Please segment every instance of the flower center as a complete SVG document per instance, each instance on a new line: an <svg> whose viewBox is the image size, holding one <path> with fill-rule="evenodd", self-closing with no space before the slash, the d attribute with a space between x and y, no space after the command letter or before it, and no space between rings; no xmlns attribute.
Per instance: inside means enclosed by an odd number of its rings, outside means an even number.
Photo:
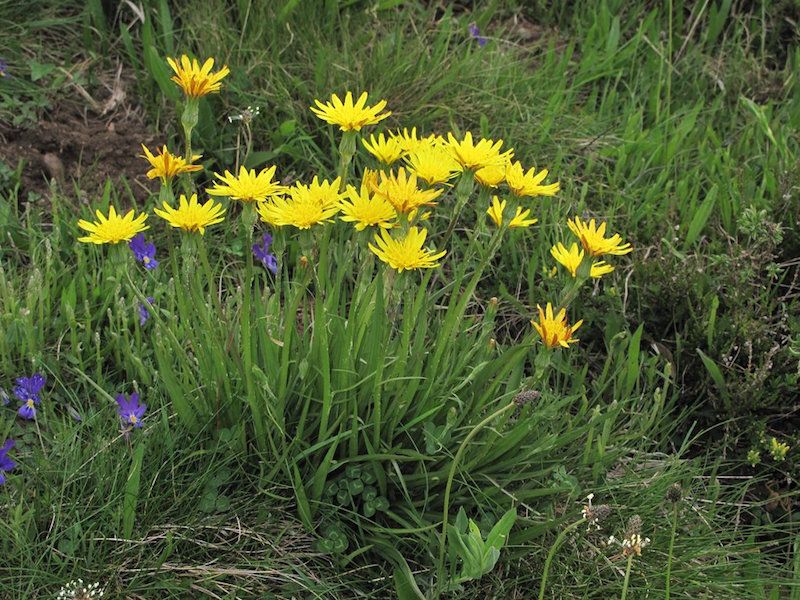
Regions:
<svg viewBox="0 0 800 600"><path fill-rule="evenodd" d="M135 414L131 413L129 416L129 421L130 423L135 425L137 423L138 419Z"/></svg>

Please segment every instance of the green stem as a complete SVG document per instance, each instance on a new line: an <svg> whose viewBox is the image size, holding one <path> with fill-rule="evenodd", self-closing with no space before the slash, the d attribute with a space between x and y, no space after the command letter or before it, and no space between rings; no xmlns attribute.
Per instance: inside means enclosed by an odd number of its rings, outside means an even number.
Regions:
<svg viewBox="0 0 800 600"><path fill-rule="evenodd" d="M456 203L453 213L454 216L450 223L441 243L442 248L446 245L450 238L459 219L460 214L464 206L468 200L474 188L474 174L470 171L464 171L460 177L455 189Z"/></svg>
<svg viewBox="0 0 800 600"><path fill-rule="evenodd" d="M466 448L474 437L487 425L507 411L515 408L516 404L514 401L500 408L488 416L474 427L460 445L454 458L449 472L444 495L442 521L442 528L440 537L439 552L436 587L434 597L439 597L444 583L444 567L446 547L447 529L449 513L449 505L452 486L458 465Z"/></svg>
<svg viewBox="0 0 800 600"><path fill-rule="evenodd" d="M357 132L353 131L345 131L339 145L339 164L337 174L341 179L340 189L344 191L348 175L350 164L356 152L356 148Z"/></svg>
<svg viewBox="0 0 800 600"><path fill-rule="evenodd" d="M549 569L553 559L558 549L561 545L568 534L585 522L585 518L581 518L581 519L569 525L560 532L550 549L546 558L541 579L538 600L543 600L545 596L546 586Z"/></svg>
<svg viewBox="0 0 800 600"><path fill-rule="evenodd" d="M634 554L635 553L631 552L628 559L624 581L623 586L622 592L620 600L625 600L627 596L628 587L629 583L630 575Z"/></svg>
<svg viewBox="0 0 800 600"><path fill-rule="evenodd" d="M671 533L668 556L666 571L665 594L665 600L669 600L670 598L671 569L672 563L677 521L677 503L675 503L673 509L673 515L671 529Z"/></svg>

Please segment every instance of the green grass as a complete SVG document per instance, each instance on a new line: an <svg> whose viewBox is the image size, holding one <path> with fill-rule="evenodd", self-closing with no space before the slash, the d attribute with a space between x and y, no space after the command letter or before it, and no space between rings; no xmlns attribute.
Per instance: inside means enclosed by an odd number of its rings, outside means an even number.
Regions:
<svg viewBox="0 0 800 600"><path fill-rule="evenodd" d="M577 2L557 8L486 2L471 13L386 2L272 3L144 2L144 25L125 7L106 15L99 1L76 7L35 3L25 12L7 3L0 45L14 77L0 88L0 118L25 125L70 94L56 69L39 78L32 65L82 64L73 73L81 85L98 87L117 56L136 77L129 92L170 147L181 148L175 87L168 81L163 56L185 52L216 58L232 67L222 94L203 100L194 144L208 170L197 183L240 160L253 167L276 163L282 175L302 179L335 172L340 132L319 123L307 108L313 101L350 88L388 99L393 115L381 129L413 125L423 132L467 131L504 140L523 164L548 168L563 187L557 197L535 199L536 229L509 232L472 292L471 277L481 266L469 233L488 243L491 233L466 210L441 273L397 279L391 295L370 263L357 278L348 229L337 224L325 277L306 298L298 259L312 239L276 236L286 265L275 287L261 273L250 291L246 244L233 219L206 236L213 283L192 246L150 219L162 266L146 279L132 265L115 267L109 252L77 244L76 219L90 213L70 187L31 204L18 193L16 164L6 165L0 215L0 384L9 390L15 377L42 369L50 381L37 427L16 423L11 408L0 409L0 436L19 439L18 466L0 490L0 551L5 558L0 583L18 596L55 592L70 578L104 581L113 597L391 597L400 553L426 593L433 591L445 479L455 469L450 516L461 506L485 530L513 504L519 517L497 567L452 597L530 598L538 589L545 557L559 530L578 519L587 493L614 509L602 532L621 538L628 518L639 513L651 543L634 562L628 598L663 597L672 508L664 498L674 481L683 486L672 568L671 598L796 598L800 593L795 482L785 483L798 460L788 398L796 387L800 317L796 303L798 55L791 2L743 11L726 2L646 4L644 15L623 2ZM584 289L569 309L571 319L585 318L580 344L552 364L537 404L478 433L456 469L452 456L478 423L532 381L536 358L527 351L534 306L560 296L565 272L551 275L550 245L571 239L564 218L576 214L601 216L637 248L629 257L612 257L617 272ZM549 574L546 598L619 597L626 563L583 526L558 551ZM373 518L324 494L330 482L353 480L353 466L363 466L392 507ZM137 387L150 407L145 428L126 441L117 435L113 396ZM745 452L773 434L793 445L786 462L774 463L764 449L756 470L744 463ZM91 198L91 207L132 204L128 190L110 186ZM137 302L154 291L158 313L147 327L138 327ZM260 106L249 130L226 117ZM347 550L331 553L325 545L339 530L349 540ZM481 49L466 30L475 20L490 42ZM444 231L452 216L437 210L430 229ZM539 29L535 42L521 37L526 19ZM224 290L219 306L209 290Z"/></svg>

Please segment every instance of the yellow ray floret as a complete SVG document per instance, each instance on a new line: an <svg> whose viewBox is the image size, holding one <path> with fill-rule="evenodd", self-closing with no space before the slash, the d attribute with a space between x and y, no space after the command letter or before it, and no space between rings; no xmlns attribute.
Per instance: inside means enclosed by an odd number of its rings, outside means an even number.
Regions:
<svg viewBox="0 0 800 600"><path fill-rule="evenodd" d="M622 255L629 253L633 250L630 243L622 243L622 239L619 234L615 234L609 238L605 238L606 227L606 223L604 222L597 226L594 218L586 222L582 221L578 216L572 220L568 220L568 225L570 229L579 239L584 249L592 256L601 256L605 254Z"/></svg>
<svg viewBox="0 0 800 600"><path fill-rule="evenodd" d="M421 146L410 154L405 159L410 171L430 185L442 184L450 180L460 171L460 167L449 152L440 146Z"/></svg>
<svg viewBox="0 0 800 600"><path fill-rule="evenodd" d="M391 115L389 111L381 113L388 103L383 99L373 106L366 106L368 96L367 92L363 92L354 104L352 92L347 92L343 103L336 94L333 94L330 101L324 104L320 101L315 99L316 107L310 107L311 111L319 118L331 124L338 125L342 131L359 131L363 126L376 124Z"/></svg>
<svg viewBox="0 0 800 600"><path fill-rule="evenodd" d="M362 139L362 143L366 150L381 162L390 165L402 157L405 152L396 138L387 137L382 133L377 136L371 135L369 141Z"/></svg>
<svg viewBox="0 0 800 600"><path fill-rule="evenodd" d="M417 184L417 175L407 173L406 168L400 167L396 172L392 171L388 174L380 171L377 185L373 184L372 190L375 194L384 198L392 204L397 212L407 214L423 206L436 204L434 201L444 190L436 189L421 190Z"/></svg>
<svg viewBox="0 0 800 600"><path fill-rule="evenodd" d="M344 192L340 192L342 178L338 177L332 181L324 180L320 182L317 176L314 176L311 184L307 186L299 182L293 186L301 191L299 193L305 194L311 199L317 202L325 208L338 206L339 203L344 196Z"/></svg>
<svg viewBox="0 0 800 600"><path fill-rule="evenodd" d="M225 211L220 204L210 199L202 205L197 201L197 195L193 194L187 201L186 195L180 195L178 209L171 207L167 202L163 202L163 210L154 209L154 213L164 219L173 227L182 229L189 232L198 232L203 235L206 227L223 221Z"/></svg>
<svg viewBox="0 0 800 600"><path fill-rule="evenodd" d="M167 58L168 63L175 73L171 79L181 88L186 96L192 98L198 98L211 93L218 93L221 87L221 82L230 72L227 66L223 66L217 73L211 73L214 63L214 59L208 58L201 66L197 59L190 59L185 55L181 55L179 64L178 59Z"/></svg>
<svg viewBox="0 0 800 600"><path fill-rule="evenodd" d="M397 214L393 206L383 197L376 195L371 195L368 187L363 185L359 192L352 186L347 187L347 199L340 202L341 213L340 218L343 222L354 222L356 230L361 231L367 227L374 226L385 228L393 227L397 218Z"/></svg>
<svg viewBox="0 0 800 600"><path fill-rule="evenodd" d="M505 164L501 164L499 165L492 165L485 167L476 170L474 174L475 181L484 186L493 188L502 183L505 177Z"/></svg>
<svg viewBox="0 0 800 600"><path fill-rule="evenodd" d="M439 138L432 134L426 137L418 138L416 127L413 127L410 132L406 127L393 133L390 132L389 137L397 142L404 153L413 153L439 145Z"/></svg>
<svg viewBox="0 0 800 600"><path fill-rule="evenodd" d="M84 220L79 220L77 225L90 234L77 240L85 243L104 244L108 243L114 244L132 239L136 234L149 228L144 223L148 216L145 212L136 217L133 209L123 216L119 215L113 206L110 206L108 218L96 209L97 221L91 222Z"/></svg>
<svg viewBox="0 0 800 600"><path fill-rule="evenodd" d="M471 132L467 132L462 140L457 140L452 134L448 132L448 146L454 158L464 169L475 170L492 166L501 166L510 160L513 155L513 150L501 152L503 140L494 141L487 139L482 139L474 143Z"/></svg>
<svg viewBox="0 0 800 600"><path fill-rule="evenodd" d="M202 155L193 155L190 161L183 157L171 154L165 146L158 150L159 154L154 156L144 144L142 144L144 155L139 155L148 161L152 167L146 174L149 179L159 178L165 183L176 175L188 172L200 171L204 167L192 163L200 159Z"/></svg>
<svg viewBox="0 0 800 600"><path fill-rule="evenodd" d="M289 198L274 197L270 200L258 204L258 213L263 221L274 226L291 226L301 229L308 229L314 225L331 221L340 208L338 202L331 206L325 206L310 192L309 187L301 184L297 184L289 188Z"/></svg>
<svg viewBox="0 0 800 600"><path fill-rule="evenodd" d="M542 185L542 181L548 176L548 170L544 169L538 173L532 168L525 172L520 162L514 162L507 165L505 175L506 182L511 192L517 196L538 196L542 195L549 196L555 195L560 189L560 183L558 182L552 184Z"/></svg>
<svg viewBox="0 0 800 600"><path fill-rule="evenodd" d="M531 211L528 209L523 210L520 206L517 206L515 215L509 223L509 228L526 228L538 222L537 218L528 219ZM487 213L496 226L500 227L503 222L503 214L507 204L506 200L500 200L497 196L493 196L491 205L487 211Z"/></svg>
<svg viewBox="0 0 800 600"><path fill-rule="evenodd" d="M433 268L439 266L438 260L445 255L447 251L424 250L423 246L427 235L427 230L411 226L405 236L399 239L394 239L385 228L380 233L376 233L374 240L376 245L370 243L369 248L380 260L386 263L392 268L398 271L426 268Z"/></svg>
<svg viewBox="0 0 800 600"><path fill-rule="evenodd" d="M568 250L562 243L558 243L550 249L551 254L556 261L567 269L573 277L576 277L578 269L585 255L585 251L580 249L577 243L572 243ZM593 262L590 271L591 278L599 278L606 274L613 272L614 267L603 261Z"/></svg>
<svg viewBox="0 0 800 600"><path fill-rule="evenodd" d="M575 332L582 324L584 320L580 320L570 327L566 318L566 311L563 307L554 317L552 304L548 302L544 311L541 306L537 305L539 318L538 322L533 320L531 322L533 326L541 338L546 347L551 348L562 347L566 348L571 344L578 342L579 340L572 337Z"/></svg>
<svg viewBox="0 0 800 600"><path fill-rule="evenodd" d="M289 188L273 180L276 170L275 166L263 169L258 174L254 169L248 171L243 165L240 169L238 177L226 170L223 176L217 173L213 174L222 181L206 191L211 195L218 196L226 196L232 199L247 202L260 202L277 195L285 194Z"/></svg>

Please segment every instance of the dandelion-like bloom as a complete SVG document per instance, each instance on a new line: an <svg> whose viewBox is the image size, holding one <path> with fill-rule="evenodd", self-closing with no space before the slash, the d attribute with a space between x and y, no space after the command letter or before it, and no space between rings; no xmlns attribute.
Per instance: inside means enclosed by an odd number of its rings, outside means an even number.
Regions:
<svg viewBox="0 0 800 600"><path fill-rule="evenodd" d="M278 265L276 256L268 251L272 242L272 236L268 233L264 233L261 244L253 244L252 248L255 258L261 261L264 266L274 274L277 274L278 269Z"/></svg>
<svg viewBox="0 0 800 600"><path fill-rule="evenodd" d="M143 303L139 303L138 307L138 311L140 322L140 326L144 326L150 317L149 306L150 308L153 304L156 298L152 297L146 297L147 304Z"/></svg>
<svg viewBox="0 0 800 600"><path fill-rule="evenodd" d="M366 150L381 162L390 165L402 157L405 152L396 138L390 136L387 138L382 132L376 137L373 133L368 141L362 138L362 143Z"/></svg>
<svg viewBox="0 0 800 600"><path fill-rule="evenodd" d="M577 243L573 243L568 250L561 242L551 248L550 252L554 259L568 270L573 277L577 277L577 271L585 255L585 250L579 250ZM593 262L589 273L592 278L599 278L613 271L614 267L608 264L605 261Z"/></svg>
<svg viewBox="0 0 800 600"><path fill-rule="evenodd" d="M405 159L410 171L430 185L442 184L450 180L461 170L459 165L448 151L442 147L422 145L419 149L412 152Z"/></svg>
<svg viewBox="0 0 800 600"><path fill-rule="evenodd" d="M216 183L211 189L206 190L208 194L215 196L226 196L232 199L247 202L260 202L277 195L285 194L289 188L273 180L276 170L276 166L266 168L257 173L254 169L249 171L241 165L238 177L226 170L223 175L215 173L216 177L225 184Z"/></svg>
<svg viewBox="0 0 800 600"><path fill-rule="evenodd" d="M165 184L175 176L183 173L201 171L204 167L192 163L200 159L202 155L193 155L190 160L183 157L171 154L167 149L166 144L161 148L158 155L153 155L146 146L142 144L144 154L140 156L148 161L152 167L147 173L147 177L150 179L160 178Z"/></svg>
<svg viewBox="0 0 800 600"><path fill-rule="evenodd" d="M587 223L582 221L578 216L572 220L568 220L568 225L570 229L579 239L584 249L592 256L601 256L605 254L620 255L625 255L633 250L630 243L622 243L622 239L619 234L615 234L609 238L605 238L606 228L606 223L604 222L597 226L594 218Z"/></svg>
<svg viewBox="0 0 800 600"><path fill-rule="evenodd" d="M147 408L146 404L139 402L139 393L132 393L127 400L124 394L120 394L115 398L118 405L117 412L124 425L138 428L142 428L142 418Z"/></svg>
<svg viewBox="0 0 800 600"><path fill-rule="evenodd" d="M182 55L179 64L177 59L167 58L168 63L175 73L171 79L181 88L186 96L190 98L198 98L211 93L218 93L221 87L221 82L230 72L227 66L223 66L218 72L211 73L215 60L209 57L201 66L197 59L191 59L186 55Z"/></svg>
<svg viewBox="0 0 800 600"><path fill-rule="evenodd" d="M409 131L406 127L393 133L389 132L389 137L397 142L404 153L410 154L419 152L425 149L441 146L441 137L437 140L436 136L432 134L426 137L418 138L416 127L414 127Z"/></svg>
<svg viewBox="0 0 800 600"><path fill-rule="evenodd" d="M98 244L115 243L131 240L136 234L149 228L144 223L148 216L145 212L135 217L134 210L130 210L126 215L122 216L117 213L114 207L110 205L108 218L97 209L96 214L98 221L94 222L83 220L78 220L78 226L88 232L87 236L78 238L79 242Z"/></svg>
<svg viewBox="0 0 800 600"><path fill-rule="evenodd" d="M262 221L275 226L292 226L302 229L308 229L314 225L331 221L333 217L339 210L338 202L331 206L325 206L320 199L319 195L315 193L307 186L301 184L292 186L289 190L290 198L276 197L266 202L260 202L257 209Z"/></svg>
<svg viewBox="0 0 800 600"><path fill-rule="evenodd" d="M499 165L492 165L478 169L474 174L475 181L484 186L493 188L496 187L503 182L505 175L505 164Z"/></svg>
<svg viewBox="0 0 800 600"><path fill-rule="evenodd" d="M225 209L219 204L210 199L202 205L198 202L196 194L192 194L191 198L187 200L186 196L182 194L179 199L179 205L177 209L170 206L167 202L163 202L163 210L154 209L154 213L168 222L172 227L182 229L189 232L198 232L203 236L206 227L222 222L224 218Z"/></svg>
<svg viewBox="0 0 800 600"><path fill-rule="evenodd" d="M346 222L354 222L356 230L361 231L370 226L376 226L384 228L392 228L397 218L397 213L392 204L385 198L376 194L371 195L367 186L362 185L359 192L352 186L348 186L346 192L348 198L340 203L341 212L340 219Z"/></svg>
<svg viewBox="0 0 800 600"><path fill-rule="evenodd" d="M13 469L17 464L8 457L8 452L14 447L15 443L13 439L7 439L0 448L0 485L4 484L6 480L5 474Z"/></svg>
<svg viewBox="0 0 800 600"><path fill-rule="evenodd" d="M338 205L341 200L345 196L344 192L340 192L341 186L341 178L338 177L332 181L324 180L320 181L317 176L313 176L312 183L308 185L298 182L293 187L318 203L324 208L330 208Z"/></svg>
<svg viewBox="0 0 800 600"><path fill-rule="evenodd" d="M352 92L347 92L343 103L336 94L332 95L331 100L325 104L315 99L316 107L310 107L311 111L320 119L334 125L338 125L342 131L359 131L364 126L376 124L391 115L389 111L381 113L388 103L383 99L373 106L366 106L368 92L363 92L354 105L353 96Z"/></svg>
<svg viewBox="0 0 800 600"><path fill-rule="evenodd" d="M503 140L494 141L489 139L482 139L474 143L471 132L467 132L461 141L457 140L452 133L448 133L448 146L455 160L465 169L474 171L486 167L503 165L510 160L513 155L513 150L501 152Z"/></svg>
<svg viewBox="0 0 800 600"><path fill-rule="evenodd" d="M369 243L369 249L382 261L386 263L392 268L398 271L426 268L434 268L439 266L438 260L445 255L446 251L425 250L423 248L427 234L427 230L411 226L403 238L395 240L386 229L381 229L380 233L375 235L375 245Z"/></svg>
<svg viewBox="0 0 800 600"><path fill-rule="evenodd" d="M434 200L444 191L437 189L422 190L417 187L417 175L407 173L406 168L400 167L395 174L394 170L388 174L379 172L379 183L373 187L373 192L377 195L382 197L392 204L397 212L407 214L422 207L435 204Z"/></svg>
<svg viewBox="0 0 800 600"><path fill-rule="evenodd" d="M159 263L155 258L155 253L156 249L154 243L146 241L144 234L140 233L132 238L129 243L129 247L133 253L136 260L142 263L147 270L152 270L156 268Z"/></svg>
<svg viewBox="0 0 800 600"><path fill-rule="evenodd" d="M558 182L552 184L542 185L542 181L546 178L549 172L545 168L537 174L535 168L531 168L526 173L519 161L507 164L505 172L506 183L513 194L521 197L528 196L530 197L543 195L548 196L554 196L560 189L560 183Z"/></svg>
<svg viewBox="0 0 800 600"><path fill-rule="evenodd" d="M503 224L503 213L507 204L506 200L500 200L497 196L493 196L492 203L488 210L487 208L487 213L496 226L499 227ZM509 228L526 228L538 222L537 218L527 219L531 212L529 208L524 210L518 206L515 215L509 223Z"/></svg>
<svg viewBox="0 0 800 600"><path fill-rule="evenodd" d="M584 320L580 320L570 327L566 317L566 311L563 307L555 316L553 313L553 306L548 302L545 310L539 305L537 305L539 317L539 321L530 321L547 348L551 348L562 347L566 348L571 344L579 341L572 337L575 332L582 324Z"/></svg>

